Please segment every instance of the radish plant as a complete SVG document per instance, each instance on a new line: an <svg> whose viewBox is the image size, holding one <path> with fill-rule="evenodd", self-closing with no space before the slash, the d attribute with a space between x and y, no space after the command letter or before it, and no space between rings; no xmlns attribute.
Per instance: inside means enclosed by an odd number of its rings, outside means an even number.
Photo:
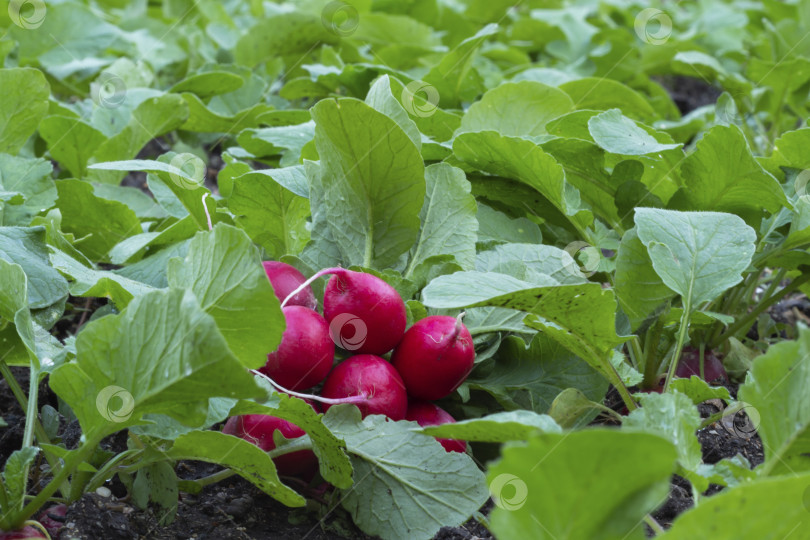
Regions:
<svg viewBox="0 0 810 540"><path fill-rule="evenodd" d="M806 2L751 2L742 9L723 0L687 5L614 2L348 2L204 3L188 7L73 1L9 2L0 53L0 338L0 374L13 407L3 410L0 538L56 536L47 511L115 481L127 488L126 502L173 520L183 491L207 496L211 485L238 474L284 505L334 517L337 504L364 534L387 539L430 538L475 516L500 538L612 538L787 537L804 531L810 475L806 445L810 424L810 335L802 326L810 311L810 164L808 20ZM664 501L672 490L694 506L673 520ZM217 467L203 478L188 478L181 461L204 461ZM278 477L300 476L324 487L316 497ZM725 442L741 453L717 456L702 451Z"/></svg>

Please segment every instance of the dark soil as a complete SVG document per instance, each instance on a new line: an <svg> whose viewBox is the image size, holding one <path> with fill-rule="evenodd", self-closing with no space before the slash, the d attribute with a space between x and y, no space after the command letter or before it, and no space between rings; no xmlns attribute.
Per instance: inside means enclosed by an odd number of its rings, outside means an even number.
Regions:
<svg viewBox="0 0 810 540"><path fill-rule="evenodd" d="M665 87L672 99L682 114L686 114L702 106L714 104L722 92L719 88L702 79L698 78L682 76L670 76L652 77L658 82Z"/></svg>

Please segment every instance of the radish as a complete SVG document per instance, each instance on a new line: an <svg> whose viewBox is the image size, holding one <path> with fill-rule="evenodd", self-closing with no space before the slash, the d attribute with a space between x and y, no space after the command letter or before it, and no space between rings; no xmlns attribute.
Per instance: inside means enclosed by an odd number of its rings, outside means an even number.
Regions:
<svg viewBox="0 0 810 540"><path fill-rule="evenodd" d="M415 323L406 333L392 355L392 363L401 376L409 395L415 398L426 400L437 400L447 396L459 387L469 374L474 365L475 351L471 335L461 321L463 313L456 318L448 316L429 316Z"/></svg>
<svg viewBox="0 0 810 540"><path fill-rule="evenodd" d="M321 270L290 294L281 306L285 306L301 290L308 286L314 280L329 274L334 275L326 285L323 304L324 316L329 324L332 337L335 344L346 350L358 353L381 355L393 349L401 340L406 328L406 308L403 300L394 288L381 279L370 274L343 269L338 267Z"/></svg>
<svg viewBox="0 0 810 540"><path fill-rule="evenodd" d="M276 296L282 301L286 299L289 295L306 281L305 276L291 265L282 262L274 261L264 261L262 264L274 290ZM295 294L286 304L297 305L307 307L313 310L317 309L317 302L311 287L307 286Z"/></svg>
<svg viewBox="0 0 810 540"><path fill-rule="evenodd" d="M56 504L41 512L37 519L40 524L44 526L47 531L53 538L57 537L59 531L64 525L67 510L67 506L64 504Z"/></svg>
<svg viewBox="0 0 810 540"><path fill-rule="evenodd" d="M448 423L455 423L455 419L451 415L441 408L434 404L429 402L416 400L409 403L405 418L406 420L415 421L422 427L440 425ZM464 453L466 450L466 442L461 440L449 439L444 439L436 437L437 441L444 447L447 452L451 451Z"/></svg>
<svg viewBox="0 0 810 540"><path fill-rule="evenodd" d="M364 417L371 414L383 414L394 420L403 420L407 409L407 395L401 377L389 362L375 355L364 354L351 357L336 366L328 376L321 393L323 397L321 401L326 403L324 410L337 403L348 402L356 404Z"/></svg>
<svg viewBox="0 0 810 540"><path fill-rule="evenodd" d="M699 350L693 347L684 347L675 375L681 378L690 378L693 374L701 378L700 367L700 355ZM704 373L703 379L708 382L725 381L729 380L727 373L721 361L710 351L704 351Z"/></svg>
<svg viewBox="0 0 810 540"><path fill-rule="evenodd" d="M277 417L259 414L253 414L228 418L222 433L234 435L255 445L265 451L273 450L276 446L272 436L277 429L286 439L294 439L302 436L306 433L296 425ZM289 476L312 477L317 469L318 463L316 456L311 450L301 450L272 458L280 475Z"/></svg>
<svg viewBox="0 0 810 540"><path fill-rule="evenodd" d="M309 308L294 305L283 308L286 323L281 342L277 350L269 354L267 364L260 370L283 386L293 390L301 390L317 385L327 376L332 366L334 357L334 345L330 337L329 326L321 315Z"/></svg>
<svg viewBox="0 0 810 540"><path fill-rule="evenodd" d="M14 531L4 532L0 531L0 540L9 540L28 539L32 538L39 539L45 539L47 538L42 531L34 527L27 525L21 529Z"/></svg>

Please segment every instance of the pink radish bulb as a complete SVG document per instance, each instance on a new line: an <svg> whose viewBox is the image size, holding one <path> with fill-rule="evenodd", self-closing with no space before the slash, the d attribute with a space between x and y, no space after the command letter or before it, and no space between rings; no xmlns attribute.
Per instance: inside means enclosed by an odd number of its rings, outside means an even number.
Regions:
<svg viewBox="0 0 810 540"><path fill-rule="evenodd" d="M470 373L474 364L475 352L472 338L468 330L461 321L462 314L457 318L446 316L429 316L415 323L406 333L392 355L392 363L401 376L409 395L415 398L432 401L445 397L457 389Z"/></svg>
<svg viewBox="0 0 810 540"><path fill-rule="evenodd" d="M365 354L351 357L336 366L328 376L323 388L321 395L331 401L354 397L354 400L345 400L358 405L363 417L372 414L383 414L394 420L403 420L407 409L407 395L401 377L389 362L375 355ZM325 404L325 411L336 402Z"/></svg>
<svg viewBox="0 0 810 540"><path fill-rule="evenodd" d="M67 506L64 504L56 504L41 512L37 519L38 522L43 525L49 534L55 539L58 535L58 531L63 527L67 510Z"/></svg>
<svg viewBox="0 0 810 540"><path fill-rule="evenodd" d="M324 380L332 367L334 356L334 345L330 336L329 326L321 315L309 308L294 305L283 308L286 325L279 348L268 355L268 360L265 366L259 370L283 386L292 390L300 390L313 387Z"/></svg>
<svg viewBox="0 0 810 540"><path fill-rule="evenodd" d="M370 274L337 268L330 270L333 276L326 285L323 305L325 318L329 322L335 344L346 350L358 353L382 355L394 348L402 338L406 327L406 308L403 300L394 288L381 279Z"/></svg>
<svg viewBox="0 0 810 540"><path fill-rule="evenodd" d="M451 415L441 408L434 404L426 401L413 400L409 403L405 418L406 420L415 421L422 427L440 425L448 423L455 423L455 419ZM466 450L466 441L451 439L445 439L436 437L437 441L442 445L447 452L457 452L464 453Z"/></svg>
<svg viewBox="0 0 810 540"><path fill-rule="evenodd" d="M262 264L276 295L281 302L306 281L305 276L291 265L282 262L274 261L264 261ZM317 302L311 287L307 286L292 297L287 303L289 305L297 305L307 307L313 310L317 309Z"/></svg>
<svg viewBox="0 0 810 540"><path fill-rule="evenodd" d="M700 377L700 355L699 350L693 347L684 347L680 360L675 372L676 376L682 378L689 378L693 375ZM709 350L704 350L704 379L708 382L714 382L720 380L725 381L729 380L727 373L721 361Z"/></svg>
<svg viewBox="0 0 810 540"><path fill-rule="evenodd" d="M297 426L285 420L270 415L253 414L228 418L222 433L233 435L252 443L265 451L273 450L276 446L272 436L277 429L286 439L293 439L303 436L306 432ZM318 463L316 456L311 450L301 450L272 458L280 475L289 476L311 477L317 469Z"/></svg>
<svg viewBox="0 0 810 540"><path fill-rule="evenodd" d="M13 540L28 539L32 538L37 539L46 539L46 536L41 531L34 527L30 526L26 526L16 531L10 531L6 532L0 531L0 540Z"/></svg>

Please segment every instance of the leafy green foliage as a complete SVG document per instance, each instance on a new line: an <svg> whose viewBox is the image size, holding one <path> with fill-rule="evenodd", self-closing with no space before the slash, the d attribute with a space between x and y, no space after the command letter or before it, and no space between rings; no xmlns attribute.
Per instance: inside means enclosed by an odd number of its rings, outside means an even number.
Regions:
<svg viewBox="0 0 810 540"><path fill-rule="evenodd" d="M490 520L494 533L502 537L544 538L645 538L641 521L645 513L653 509L666 499L676 451L670 443L656 436L643 433L625 433L603 430L589 430L567 434L536 434L525 443L510 443L503 450L503 457L489 470L488 477L489 487L498 504ZM588 509L588 519L580 519L584 508ZM604 479L597 484L592 480L598 476Z"/></svg>
<svg viewBox="0 0 810 540"><path fill-rule="evenodd" d="M327 427L346 441L347 449L351 456L355 474L355 487L345 491L341 504L351 513L356 523L364 532L390 538L430 537L443 526L460 524L488 498L482 474L469 456L454 452L446 452L435 439L411 430L412 423L386 421L382 416L372 415L361 421L359 410L351 404L330 408L324 419Z"/></svg>
<svg viewBox="0 0 810 540"><path fill-rule="evenodd" d="M138 505L158 504L170 521L180 489L198 490L211 479L178 480L173 464L180 459L207 461L231 469L288 506L303 506L304 496L279 481L272 459L253 445L210 429L231 414L272 414L300 426L307 435L279 443L272 456L311 447L325 479L362 530L386 538L429 538L442 526L465 522L486 500L485 479L469 455L445 453L432 435L465 438L479 464L490 462L503 441L502 460L489 466L493 531L503 537L643 537L642 518L662 501L668 476L675 471L691 482L697 508L677 521L668 536L763 537L796 529L800 485L785 476L807 470L807 333L768 315L781 299L810 293L810 171L807 90L810 83L810 15L804 3L706 1L697 6L565 0L554 4L500 0L309 0L298 2L163 2L162 6L73 0L59 3L9 2L0 12L5 34L0 43L0 361L32 369L23 449L7 460L4 491L15 510L0 517L0 529L17 528L52 496L71 500L118 472ZM280 343L285 321L260 260L285 260L307 275L339 265L372 273L391 283L407 302L409 323L431 315L463 315L476 349L475 368L456 393L441 401L459 422L426 428L359 415L353 406L318 414L303 400L282 395L250 375ZM714 424L745 438L760 435L766 462L754 470L742 455L704 464L695 434L704 423L695 406L708 399L727 402L726 416ZM684 346L713 353L741 386L737 403L726 389L699 379L671 378ZM70 451L59 440L59 419L50 411L37 423L37 391L45 373L65 416L77 416L84 438ZM765 509L791 508L772 532L749 526L753 502ZM129 429L134 445L116 456L96 450L102 436ZM42 467L37 489L26 489L26 474L36 447L51 467ZM581 430L599 415L616 429ZM695 103L677 98L681 86L698 89ZM727 493L703 498L708 483L725 486ZM612 384L629 412L605 398ZM668 373L666 394L646 394Z"/></svg>

